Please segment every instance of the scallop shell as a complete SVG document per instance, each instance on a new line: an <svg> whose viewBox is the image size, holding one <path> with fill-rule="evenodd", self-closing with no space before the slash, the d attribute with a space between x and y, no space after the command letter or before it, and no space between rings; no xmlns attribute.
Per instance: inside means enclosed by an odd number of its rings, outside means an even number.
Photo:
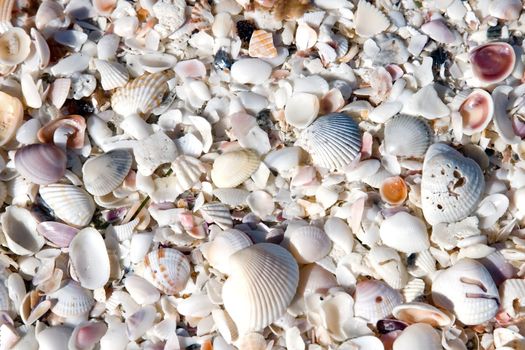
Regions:
<svg viewBox="0 0 525 350"><path fill-rule="evenodd" d="M145 266L144 277L165 294L172 295L177 293L184 288L190 276L190 265L186 257L182 253L177 250L169 248L162 248L151 252L145 257L144 262Z"/></svg>
<svg viewBox="0 0 525 350"><path fill-rule="evenodd" d="M381 224L380 229L380 237L384 244L406 254L410 254L423 251L429 248L430 244L425 223L417 217L404 212L399 212L384 220Z"/></svg>
<svg viewBox="0 0 525 350"><path fill-rule="evenodd" d="M385 282L391 287L395 289L401 289L407 284L408 278L408 274L405 266L398 253L394 249L383 246L373 246L367 256L367 258L374 269Z"/></svg>
<svg viewBox="0 0 525 350"><path fill-rule="evenodd" d="M499 289L499 293L501 300L501 307L503 311L513 318L520 318L525 316L525 280L521 279L507 279L500 285Z"/></svg>
<svg viewBox="0 0 525 350"><path fill-rule="evenodd" d="M206 172L206 168L202 162L196 158L184 155L181 155L172 163L171 168L176 177L175 186L176 190L181 193L193 187L199 180L202 174Z"/></svg>
<svg viewBox="0 0 525 350"><path fill-rule="evenodd" d="M441 338L438 332L428 324L422 323L417 323L405 328L401 334L393 343L393 350L418 350L422 349L429 350L442 350L441 342Z"/></svg>
<svg viewBox="0 0 525 350"><path fill-rule="evenodd" d="M243 189L231 188L218 188L213 190L213 195L218 198L220 202L228 205L232 207L240 206L246 204L247 197L251 193L248 191Z"/></svg>
<svg viewBox="0 0 525 350"><path fill-rule="evenodd" d="M508 21L513 21L518 19L523 8L523 4L521 0L496 0L491 2L488 11L491 16Z"/></svg>
<svg viewBox="0 0 525 350"><path fill-rule="evenodd" d="M232 188L241 184L245 181L258 169L260 162L259 158L255 152L249 149L242 149L236 151L228 152L221 155L215 159L211 173L211 179L216 186L220 188Z"/></svg>
<svg viewBox="0 0 525 350"><path fill-rule="evenodd" d="M364 318L367 322L375 324L379 320L384 318L391 314L394 307L402 303L402 297L400 293L390 287L382 281L370 280L357 283L354 299L355 300L354 309L355 316Z"/></svg>
<svg viewBox="0 0 525 350"><path fill-rule="evenodd" d="M303 226L298 228L294 228L291 233L289 233L286 241L288 245L288 249L292 254L298 263L306 264L318 261L327 255L331 249L331 242L329 238L323 230L315 226Z"/></svg>
<svg viewBox="0 0 525 350"><path fill-rule="evenodd" d="M223 285L222 296L225 308L237 326L240 335L250 332L261 330L279 318L286 310L295 295L299 280L299 269L292 255L285 249L277 245L269 243L260 243L241 250L232 255L229 260L230 270L230 276Z"/></svg>
<svg viewBox="0 0 525 350"><path fill-rule="evenodd" d="M453 321L447 314L430 304L418 302L410 302L412 303L407 303L397 306L393 310L393 316L398 319L410 323L425 323L435 327L446 327L451 325Z"/></svg>
<svg viewBox="0 0 525 350"><path fill-rule="evenodd" d="M9 248L13 253L20 255L30 255L39 251L46 242L37 230L37 222L27 209L11 205L7 207L1 218L2 229Z"/></svg>
<svg viewBox="0 0 525 350"><path fill-rule="evenodd" d="M485 185L483 174L478 164L473 160L464 156L453 148L445 144L439 143L432 145L427 152L423 166L423 174L421 184L421 196L423 213L427 222L433 225L444 222L449 223L460 221L472 213L476 208L484 191Z"/></svg>
<svg viewBox="0 0 525 350"><path fill-rule="evenodd" d="M79 231L70 243L69 250L70 262L77 278L82 287L89 289L93 289L102 288L108 282L110 275L110 263L106 245L102 236L96 229L88 227Z"/></svg>
<svg viewBox="0 0 525 350"><path fill-rule="evenodd" d="M349 164L358 156L361 146L361 138L358 125L353 119L345 114L339 113L334 113L318 118L300 134L299 144L310 154L315 165L333 170L340 169Z"/></svg>
<svg viewBox="0 0 525 350"><path fill-rule="evenodd" d="M501 42L491 42L479 46L470 51L469 58L472 65L472 70L475 77L479 79L482 83L491 84L500 82L506 79L513 71L516 61L516 56L513 47L507 43Z"/></svg>
<svg viewBox="0 0 525 350"><path fill-rule="evenodd" d="M60 289L50 294L49 293L49 298L57 300L51 308L51 311L58 316L63 317L73 317L88 313L91 310L95 303L92 292L83 288L76 282L72 280L68 280Z"/></svg>
<svg viewBox="0 0 525 350"><path fill-rule="evenodd" d="M96 157L88 159L83 165L82 170L84 185L87 191L93 195L98 196L102 196L108 194L120 186L129 172L133 159L130 153L126 150L114 150Z"/></svg>
<svg viewBox="0 0 525 350"><path fill-rule="evenodd" d="M426 121L420 118L406 115L398 115L388 120L385 125L384 136L385 151L392 155L404 157L422 157L425 153L432 142L432 130Z"/></svg>
<svg viewBox="0 0 525 350"><path fill-rule="evenodd" d="M79 115L69 115L55 119L44 125L38 132L37 136L39 141L43 143L53 143L55 132L60 128L66 128L71 130L68 134L67 146L74 149L78 149L84 147L84 142L86 126L85 119Z"/></svg>
<svg viewBox="0 0 525 350"><path fill-rule="evenodd" d="M32 144L18 149L15 155L15 167L24 178L36 184L45 185L56 182L65 175L67 158L65 152L58 147L52 144Z"/></svg>
<svg viewBox="0 0 525 350"><path fill-rule="evenodd" d="M232 217L228 206L224 204L220 203L210 203L200 206L199 210L205 220L209 223L214 223L218 225L222 229L227 229L232 227L233 225Z"/></svg>
<svg viewBox="0 0 525 350"><path fill-rule="evenodd" d="M242 231L234 229L229 229L219 234L210 242L205 244L200 248L204 256L214 268L224 273L228 273L230 267L229 263L229 257L236 252L252 245L251 239Z"/></svg>
<svg viewBox="0 0 525 350"><path fill-rule="evenodd" d="M128 82L129 78L129 74L126 68L122 65L118 63L105 61L106 60L95 59L94 62L96 68L100 75L100 80L103 90L110 90L124 86Z"/></svg>
<svg viewBox="0 0 525 350"><path fill-rule="evenodd" d="M459 108L459 112L462 118L463 124L463 133L467 135L473 135L474 133L483 131L491 121L494 113L494 103L491 95L487 91L480 89L474 89L463 102Z"/></svg>
<svg viewBox="0 0 525 350"><path fill-rule="evenodd" d="M39 192L44 200L54 212L57 217L70 225L82 227L89 224L95 211L95 204L91 196L83 189L72 185L62 184L53 184L46 186L40 187Z"/></svg>
<svg viewBox="0 0 525 350"><path fill-rule="evenodd" d="M0 146L2 146L9 142L15 135L17 130L21 125L23 121L24 110L22 104L18 98L9 95L5 93L0 91Z"/></svg>
<svg viewBox="0 0 525 350"><path fill-rule="evenodd" d="M252 34L249 44L249 56L253 57L264 58L272 58L277 56L277 50L273 42L273 34L264 30L255 30Z"/></svg>
<svg viewBox="0 0 525 350"><path fill-rule="evenodd" d="M169 88L167 82L174 77L173 71L164 71L159 73L145 74L128 83L115 91L111 98L111 105L113 110L120 115L127 116L131 114L138 113L147 114L160 105Z"/></svg>
<svg viewBox="0 0 525 350"><path fill-rule="evenodd" d="M360 0L358 4L357 9L355 16L355 30L358 35L362 37L371 37L376 35L386 30L390 25L388 18L378 9L374 6L368 2L364 0Z"/></svg>
<svg viewBox="0 0 525 350"><path fill-rule="evenodd" d="M475 325L480 324L489 320L495 316L499 306L499 294L495 284L490 274L482 264L474 260L465 258L458 261L448 269L444 270L433 280L432 287L432 297L434 304L447 310L452 311L456 314L458 320L467 325Z"/></svg>
<svg viewBox="0 0 525 350"><path fill-rule="evenodd" d="M24 30L20 28L15 27L10 29L6 32L0 35L0 63L7 65L16 65L23 62L29 55L30 51L31 40L29 36Z"/></svg>

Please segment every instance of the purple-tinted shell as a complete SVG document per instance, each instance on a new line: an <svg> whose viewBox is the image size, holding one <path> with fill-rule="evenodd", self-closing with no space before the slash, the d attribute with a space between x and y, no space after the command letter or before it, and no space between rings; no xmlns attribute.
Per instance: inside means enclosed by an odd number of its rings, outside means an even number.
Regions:
<svg viewBox="0 0 525 350"><path fill-rule="evenodd" d="M406 328L408 324L402 321L394 319L382 319L377 322L376 327L379 333L384 334L394 331L398 330L402 330Z"/></svg>
<svg viewBox="0 0 525 350"><path fill-rule="evenodd" d="M525 136L525 120L523 119L519 116L516 115L512 117L512 123L513 129L516 135L520 137L520 138L524 138Z"/></svg>
<svg viewBox="0 0 525 350"><path fill-rule="evenodd" d="M471 60L474 75L482 82L490 84L502 81L508 77L512 72L514 68L516 60L515 52L511 45L503 42L493 42L487 44L481 45L473 49L470 53L470 62Z"/></svg>
<svg viewBox="0 0 525 350"><path fill-rule="evenodd" d="M68 247L70 243L75 236L79 230L78 229L62 223L50 221L45 221L47 222L42 222L37 225L37 231L48 240L52 243L61 248L64 248Z"/></svg>
<svg viewBox="0 0 525 350"><path fill-rule="evenodd" d="M50 184L56 182L64 176L66 169L67 157L64 151L58 147L52 144L33 144L20 148L15 155L15 166L19 173L25 178L34 183L42 185Z"/></svg>
<svg viewBox="0 0 525 350"><path fill-rule="evenodd" d="M479 260L479 261L489 272L495 283L498 286L506 280L515 277L517 271L515 267L506 260L501 252L498 250Z"/></svg>

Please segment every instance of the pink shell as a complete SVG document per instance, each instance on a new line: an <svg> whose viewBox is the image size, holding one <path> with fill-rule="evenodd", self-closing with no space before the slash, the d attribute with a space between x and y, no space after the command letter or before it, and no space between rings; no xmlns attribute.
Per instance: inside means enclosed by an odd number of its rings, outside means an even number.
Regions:
<svg viewBox="0 0 525 350"><path fill-rule="evenodd" d="M43 236L52 243L61 248L65 248L68 247L71 241L75 236L79 230L78 229L62 223L51 221L46 221L38 224L36 228L39 234Z"/></svg>
<svg viewBox="0 0 525 350"><path fill-rule="evenodd" d="M475 47L470 53L470 60L472 64L474 75L481 81L488 84L500 82L507 78L512 72L514 68L516 59L515 52L511 45L503 42L494 42Z"/></svg>

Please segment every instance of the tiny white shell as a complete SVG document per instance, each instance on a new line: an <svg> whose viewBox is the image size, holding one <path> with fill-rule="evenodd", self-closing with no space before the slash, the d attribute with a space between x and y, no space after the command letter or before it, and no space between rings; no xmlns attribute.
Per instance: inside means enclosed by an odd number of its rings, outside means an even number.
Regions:
<svg viewBox="0 0 525 350"><path fill-rule="evenodd" d="M109 62L104 60L96 59L94 61L95 66L101 77L100 81L103 89L106 90L110 90L124 86L128 82L129 78L129 74L126 67L116 62Z"/></svg>
<svg viewBox="0 0 525 350"><path fill-rule="evenodd" d="M389 27L390 23L387 17L378 9L375 6L364 0L360 0L358 4L357 9L355 16L355 29L357 34L362 37L371 37L380 33L384 31Z"/></svg>

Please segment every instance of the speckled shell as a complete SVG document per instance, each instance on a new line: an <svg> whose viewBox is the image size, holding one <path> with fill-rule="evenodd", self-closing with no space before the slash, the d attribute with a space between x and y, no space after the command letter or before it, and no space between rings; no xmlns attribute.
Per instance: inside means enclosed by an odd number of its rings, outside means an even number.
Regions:
<svg viewBox="0 0 525 350"><path fill-rule="evenodd" d="M162 248L151 252L146 256L144 262L145 266L144 277L152 283L156 287L165 294L172 295L177 293L184 288L190 276L190 265L186 257L182 253L177 250L169 248Z"/></svg>
<svg viewBox="0 0 525 350"><path fill-rule="evenodd" d="M67 158L65 152L58 147L52 144L32 144L18 149L15 155L15 167L23 177L34 183L44 185L53 183L59 180L65 174Z"/></svg>
<svg viewBox="0 0 525 350"><path fill-rule="evenodd" d="M260 243L241 250L232 255L229 260L230 268L230 275L223 287L222 294L225 308L236 324L240 334L261 330L279 318L286 310L295 295L299 280L299 270L296 261L288 251L280 246L269 243Z"/></svg>
<svg viewBox="0 0 525 350"><path fill-rule="evenodd" d="M122 183L129 172L133 159L130 153L126 150L119 149L108 152L96 157L88 159L84 164L82 169L84 185L88 192L96 196L103 196L113 191Z"/></svg>
<svg viewBox="0 0 525 350"><path fill-rule="evenodd" d="M388 120L385 125L384 136L384 143L386 152L392 155L404 157L422 157L426 152L432 141L432 131L426 121L417 117L405 115L398 115Z"/></svg>
<svg viewBox="0 0 525 350"><path fill-rule="evenodd" d="M425 157L421 185L421 196L423 213L427 222L433 225L444 222L448 223L460 221L472 213L476 208L484 191L485 183L482 171L475 161L466 157L448 145L440 143L436 143L429 148Z"/></svg>
<svg viewBox="0 0 525 350"><path fill-rule="evenodd" d="M240 150L224 153L215 159L211 173L212 182L219 188L232 188L237 186L245 181L256 171L259 166L260 162L259 158L256 153L249 149Z"/></svg>
<svg viewBox="0 0 525 350"><path fill-rule="evenodd" d="M252 245L252 242L248 236L242 231L234 229L228 229L223 232L218 234L212 241L204 244L200 248L202 251L204 256L214 268L224 273L228 273L230 266L228 262L231 255L240 250Z"/></svg>
<svg viewBox="0 0 525 350"><path fill-rule="evenodd" d="M339 113L334 113L318 118L300 134L299 144L310 154L315 165L333 170L340 169L349 164L355 159L360 151L361 145L361 137L358 125L353 119L345 114Z"/></svg>
<svg viewBox="0 0 525 350"><path fill-rule="evenodd" d="M354 299L354 312L355 316L364 318L370 323L374 324L379 320L391 314L394 307L402 303L402 297L400 293L390 287L382 281L372 280L357 283Z"/></svg>
<svg viewBox="0 0 525 350"><path fill-rule="evenodd" d="M70 225L83 227L89 224L95 211L95 204L91 196L83 189L72 185L62 184L53 184L39 188L39 192L46 203L51 207L58 218Z"/></svg>
<svg viewBox="0 0 525 350"><path fill-rule="evenodd" d="M324 257L330 252L332 244L329 237L327 235L323 230L315 226L303 226L292 230L287 240L289 250L298 262L304 264L316 262Z"/></svg>
<svg viewBox="0 0 525 350"><path fill-rule="evenodd" d="M52 306L51 311L58 316L63 317L72 317L81 315L90 311L95 302L91 291L83 288L76 282L72 280L69 280L59 289L48 296L57 302Z"/></svg>

